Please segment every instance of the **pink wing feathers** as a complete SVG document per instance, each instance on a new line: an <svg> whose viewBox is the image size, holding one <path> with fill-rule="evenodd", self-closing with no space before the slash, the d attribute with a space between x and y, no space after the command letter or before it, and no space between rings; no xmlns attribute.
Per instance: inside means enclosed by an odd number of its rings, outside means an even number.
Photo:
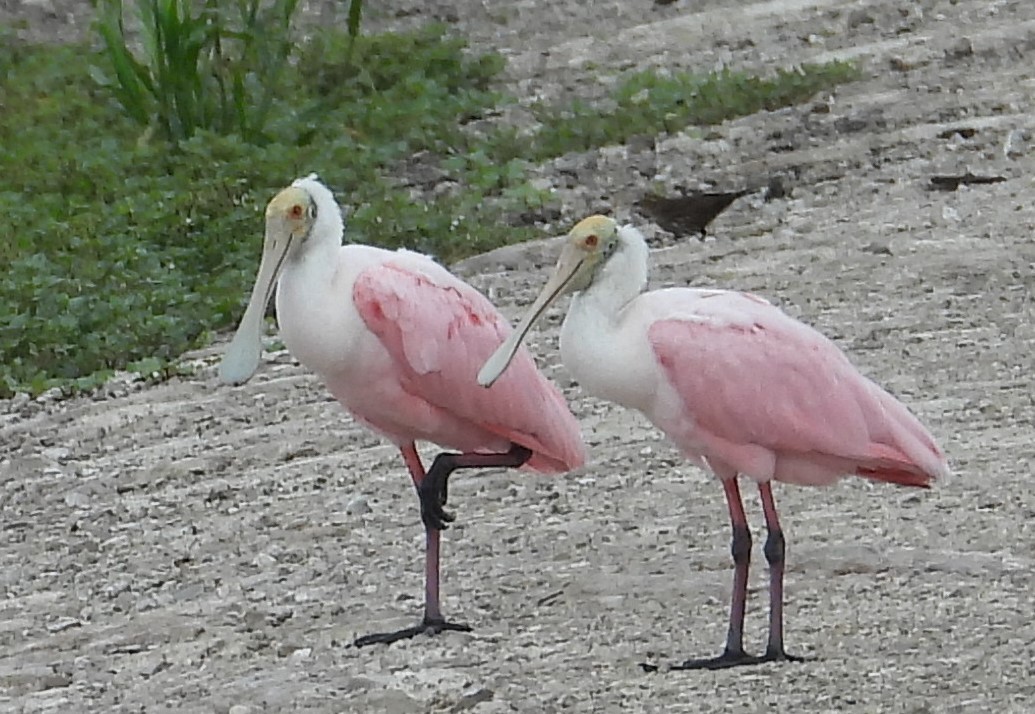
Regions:
<svg viewBox="0 0 1035 714"><path fill-rule="evenodd" d="M446 273L437 278L389 262L361 272L353 287L355 305L368 328L378 337L404 375L403 387L407 392L534 452L526 466L542 472L563 472L583 465L586 453L578 425L560 392L538 371L529 353L522 347L505 376L488 390L476 384L477 370L512 330L490 302L474 288Z"/></svg>
<svg viewBox="0 0 1035 714"><path fill-rule="evenodd" d="M652 323L648 335L657 360L684 404L685 415L702 454L746 475L803 483L829 483L848 473L905 485L925 486L950 474L944 456L930 434L899 401L859 373L832 342L758 297L736 292L702 292L684 314Z"/></svg>

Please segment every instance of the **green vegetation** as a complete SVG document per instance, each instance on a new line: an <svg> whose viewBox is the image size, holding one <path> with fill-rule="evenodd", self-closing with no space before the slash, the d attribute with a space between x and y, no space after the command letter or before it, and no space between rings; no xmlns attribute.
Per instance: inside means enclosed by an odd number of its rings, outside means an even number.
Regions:
<svg viewBox="0 0 1035 714"><path fill-rule="evenodd" d="M689 125L716 124L728 119L783 107L806 100L818 92L858 78L861 73L853 63L833 62L829 64L777 71L773 77L760 77L729 70L703 75L680 72L662 75L654 71L638 72L624 79L613 93L615 108L604 113L594 106L578 102L569 107L538 106L537 114L544 127L536 136L526 157L530 159L545 159L575 150L585 150L604 145L623 143L633 136L677 131Z"/></svg>
<svg viewBox="0 0 1035 714"><path fill-rule="evenodd" d="M808 68L763 80L730 73L708 77L633 75L616 90L607 111L581 105L537 108L543 125L533 137L519 140L511 129L471 132L464 126L505 101L492 87L503 62L499 56L465 54L463 43L432 27L414 34L358 36L360 2L350 4L350 31L324 32L306 45L283 45L293 1L275 0L267 18L256 0L222 3L234 14L198 19L185 12L194 4L180 0L139 0L138 13L165 13L162 32L143 32L140 50L125 53L116 6L104 0L99 21L102 49L92 68L82 61L86 48L23 46L6 37L0 44L0 176L0 209L9 228L0 246L0 397L19 391L91 388L115 369L162 370L215 329L231 327L239 316L259 258L264 202L293 178L316 170L347 207L351 240L423 250L447 261L531 236L531 229L507 227L511 216L550 199L526 184L525 159L540 160L641 134L654 134L800 100L853 76L848 65ZM405 179L415 167L456 185L427 202L415 200ZM250 39L267 22L276 30ZM257 66L254 55L261 45L266 56ZM214 12L212 1L198 12Z"/></svg>
<svg viewBox="0 0 1035 714"><path fill-rule="evenodd" d="M100 83L109 87L128 115L137 122L158 130L164 138L179 142L206 128L221 133L236 132L248 141L260 137L275 97L282 91L293 40L289 25L299 0L277 0L265 5L258 0L209 0L196 12L191 0L137 0L135 8L141 31L142 52L132 52L122 0L99 0L97 27L112 74L95 73Z"/></svg>

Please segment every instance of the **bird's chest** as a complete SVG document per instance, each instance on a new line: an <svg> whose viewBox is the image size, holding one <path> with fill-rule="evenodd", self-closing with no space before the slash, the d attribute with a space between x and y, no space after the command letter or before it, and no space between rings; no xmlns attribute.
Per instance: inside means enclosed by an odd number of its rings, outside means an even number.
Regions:
<svg viewBox="0 0 1035 714"><path fill-rule="evenodd" d="M657 382L656 366L645 337L636 335L636 326L617 323L594 311L572 309L562 328L560 348L563 363L584 390L596 397L645 412L651 403Z"/></svg>
<svg viewBox="0 0 1035 714"><path fill-rule="evenodd" d="M282 340L292 355L310 370L324 377L342 373L355 361L352 354L357 348L357 343L365 329L359 317L351 307L351 302L344 300L329 300L317 291L307 290L307 286L296 281L282 281L277 290L276 302L279 331ZM330 291L335 294L340 291Z"/></svg>

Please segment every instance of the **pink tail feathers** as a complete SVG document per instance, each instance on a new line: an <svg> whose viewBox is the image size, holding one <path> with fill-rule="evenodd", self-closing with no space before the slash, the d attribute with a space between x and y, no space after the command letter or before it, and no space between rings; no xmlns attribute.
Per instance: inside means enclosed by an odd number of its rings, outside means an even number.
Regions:
<svg viewBox="0 0 1035 714"><path fill-rule="evenodd" d="M513 441L533 450L533 454L524 467L540 473L551 474L565 473L583 466L586 460L584 448L574 443L566 444L562 453L551 453L541 444L527 438L518 436Z"/></svg>
<svg viewBox="0 0 1035 714"><path fill-rule="evenodd" d="M929 488L936 477L929 473L923 471L889 467L859 467L856 471L857 475L870 479L905 486L925 488Z"/></svg>
<svg viewBox="0 0 1035 714"><path fill-rule="evenodd" d="M544 400L544 408L540 418L542 422L539 433L522 432L496 426L488 426L491 430L512 441L532 450L533 454L523 468L542 473L565 473L585 465L587 457L585 445L577 422L571 414L563 397L555 387L543 378L543 392L552 398Z"/></svg>
<svg viewBox="0 0 1035 714"><path fill-rule="evenodd" d="M906 486L928 488L935 482L945 482L951 478L951 472L944 454L932 436L916 417L900 402L880 389L880 401L884 411L886 429L880 435L880 443L871 444L871 460L859 465L856 470L857 475L867 478Z"/></svg>
<svg viewBox="0 0 1035 714"><path fill-rule="evenodd" d="M865 478L913 487L928 488L935 482L944 482L952 476L943 454L932 440L931 449L912 457L894 448L881 445L874 445L874 458L856 467L855 473Z"/></svg>

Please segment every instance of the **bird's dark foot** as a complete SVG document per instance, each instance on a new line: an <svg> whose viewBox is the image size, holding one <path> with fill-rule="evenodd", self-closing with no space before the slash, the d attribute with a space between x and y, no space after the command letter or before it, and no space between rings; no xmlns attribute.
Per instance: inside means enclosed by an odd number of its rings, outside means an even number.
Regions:
<svg viewBox="0 0 1035 714"><path fill-rule="evenodd" d="M376 644L389 644L406 639L411 639L420 635L436 635L445 631L470 632L472 628L468 624L450 622L443 620L425 618L419 625L387 633L377 633L363 636L356 639L353 644L356 648Z"/></svg>
<svg viewBox="0 0 1035 714"><path fill-rule="evenodd" d="M445 510L447 498L447 485L448 475L441 476L432 468L418 487L418 493L420 502L422 519L426 527L438 530L445 530L450 522L455 521L455 514Z"/></svg>
<svg viewBox="0 0 1035 714"><path fill-rule="evenodd" d="M778 662L783 661L801 663L811 661L813 657L796 656L788 653L781 649L777 650L768 650L765 655L759 658L759 662Z"/></svg>
<svg viewBox="0 0 1035 714"><path fill-rule="evenodd" d="M727 650L721 655L713 658L688 660L680 664L671 666L669 670L718 670L741 666L753 665L778 661L801 662L809 661L805 658L791 655L781 650L769 650L765 655L759 656L748 655L745 651Z"/></svg>
<svg viewBox="0 0 1035 714"><path fill-rule="evenodd" d="M678 671L685 670L716 670L759 663L760 658L749 655L742 650L734 650L726 649L721 656L711 658L687 660L680 664L672 665L669 669Z"/></svg>

